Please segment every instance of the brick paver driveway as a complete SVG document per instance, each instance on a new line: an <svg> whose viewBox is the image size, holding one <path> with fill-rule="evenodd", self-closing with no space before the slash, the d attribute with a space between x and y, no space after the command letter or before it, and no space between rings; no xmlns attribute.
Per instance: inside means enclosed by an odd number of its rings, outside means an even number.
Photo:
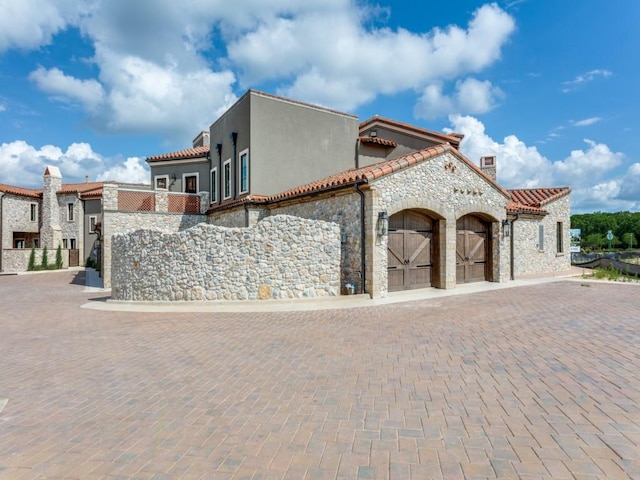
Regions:
<svg viewBox="0 0 640 480"><path fill-rule="evenodd" d="M640 286L634 285L583 284L570 281L371 308L295 313L130 313L84 310L81 304L100 295L85 293L71 272L0 278L0 406L9 399L0 416L0 478L136 478L289 479L566 478L640 478Z"/></svg>

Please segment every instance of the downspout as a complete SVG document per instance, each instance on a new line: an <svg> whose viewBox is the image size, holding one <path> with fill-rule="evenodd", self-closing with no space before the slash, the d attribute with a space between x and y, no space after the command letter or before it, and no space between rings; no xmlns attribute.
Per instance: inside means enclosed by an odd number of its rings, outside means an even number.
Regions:
<svg viewBox="0 0 640 480"><path fill-rule="evenodd" d="M515 280L515 238L514 240L515 235L515 231L514 224L519 218L519 214L516 213L514 218L511 222L510 251L511 249L510 264L510 274L511 280Z"/></svg>
<svg viewBox="0 0 640 480"><path fill-rule="evenodd" d="M232 141L233 147L233 158L231 162L231 167L233 174L232 173L233 183L233 199L237 199L237 164L236 166L237 160L237 140L238 132L231 132L230 137Z"/></svg>
<svg viewBox="0 0 640 480"><path fill-rule="evenodd" d="M366 254L365 250L366 246L365 217L365 197L363 192L359 188L359 184L355 184L355 188L356 192L360 195L361 200L360 204L360 215L361 223L360 227L361 235L360 241L361 245L361 293L368 293L366 287Z"/></svg>

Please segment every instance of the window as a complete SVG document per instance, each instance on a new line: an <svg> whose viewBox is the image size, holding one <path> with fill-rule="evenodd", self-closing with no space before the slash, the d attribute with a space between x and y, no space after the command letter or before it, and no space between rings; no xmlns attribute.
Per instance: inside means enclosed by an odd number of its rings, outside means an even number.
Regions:
<svg viewBox="0 0 640 480"><path fill-rule="evenodd" d="M168 175L157 175L159 176L155 176L155 188L158 189L164 189L164 190L168 189L168 179L169 179Z"/></svg>
<svg viewBox="0 0 640 480"><path fill-rule="evenodd" d="M210 180L210 184L211 188L210 193L211 194L210 201L212 203L216 203L217 201L217 184L218 180L217 175L217 168L213 168L210 172L211 176Z"/></svg>
<svg viewBox="0 0 640 480"><path fill-rule="evenodd" d="M557 222L557 232L556 230L557 238L557 253L564 253L563 232L563 222Z"/></svg>
<svg viewBox="0 0 640 480"><path fill-rule="evenodd" d="M39 240L37 239L33 239L32 242L32 247L35 248L39 248Z"/></svg>
<svg viewBox="0 0 640 480"><path fill-rule="evenodd" d="M74 221L74 203L68 203L67 206L67 220L70 221Z"/></svg>
<svg viewBox="0 0 640 480"><path fill-rule="evenodd" d="M227 199L231 197L231 169L230 171L231 165L231 160L229 159L224 162L223 169L223 199Z"/></svg>
<svg viewBox="0 0 640 480"><path fill-rule="evenodd" d="M62 247L65 249L69 248L68 247L68 241L66 238L62 240Z"/></svg>
<svg viewBox="0 0 640 480"><path fill-rule="evenodd" d="M17 238L15 239L14 240L14 247L12 248L19 249L24 249L25 247L25 239L23 238Z"/></svg>
<svg viewBox="0 0 640 480"><path fill-rule="evenodd" d="M247 193L249 189L249 161L248 150L245 150L240 153L239 158L239 170L240 174L239 183L239 193Z"/></svg>
<svg viewBox="0 0 640 480"><path fill-rule="evenodd" d="M95 216L90 216L89 219L89 233L95 233L95 228L97 221L97 217Z"/></svg>
<svg viewBox="0 0 640 480"><path fill-rule="evenodd" d="M76 249L76 239L72 238L70 239L69 240L69 245L71 250L72 250Z"/></svg>
<svg viewBox="0 0 640 480"><path fill-rule="evenodd" d="M194 194L198 192L199 188L198 181L198 173L190 173L188 174L183 174L183 193L189 193Z"/></svg>
<svg viewBox="0 0 640 480"><path fill-rule="evenodd" d="M540 251L544 251L544 227L543 225L539 225L538 234L538 248Z"/></svg>
<svg viewBox="0 0 640 480"><path fill-rule="evenodd" d="M33 203L31 204L30 205L30 221L32 222L36 222L38 219L37 208L37 204Z"/></svg>

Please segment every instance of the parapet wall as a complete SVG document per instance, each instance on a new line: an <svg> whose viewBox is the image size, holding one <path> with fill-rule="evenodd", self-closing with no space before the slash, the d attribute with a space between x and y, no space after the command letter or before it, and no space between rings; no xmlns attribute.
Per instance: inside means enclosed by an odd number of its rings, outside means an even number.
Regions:
<svg viewBox="0 0 640 480"><path fill-rule="evenodd" d="M339 295L340 279L340 227L335 223L304 219L283 215L275 215L247 228L227 228L203 223L178 233L167 233L151 230L142 230L112 237L112 299L126 301L192 301L280 299Z"/></svg>

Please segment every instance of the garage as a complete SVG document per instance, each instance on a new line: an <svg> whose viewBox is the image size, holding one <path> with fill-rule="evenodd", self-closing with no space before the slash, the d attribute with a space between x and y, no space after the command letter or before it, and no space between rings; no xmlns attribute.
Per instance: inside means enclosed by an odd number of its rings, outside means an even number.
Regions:
<svg viewBox="0 0 640 480"><path fill-rule="evenodd" d="M486 281L490 281L489 274L489 266L491 263L489 259L490 252L489 245L489 237L490 225L479 217L475 215L468 215L458 218L456 228L456 282L459 284Z"/></svg>

